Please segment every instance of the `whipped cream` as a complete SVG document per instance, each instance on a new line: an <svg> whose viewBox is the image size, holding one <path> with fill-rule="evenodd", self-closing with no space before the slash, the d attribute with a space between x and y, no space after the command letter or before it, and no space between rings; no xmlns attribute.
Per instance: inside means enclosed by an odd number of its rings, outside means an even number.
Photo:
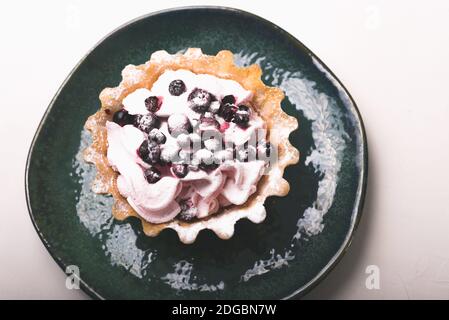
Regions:
<svg viewBox="0 0 449 320"><path fill-rule="evenodd" d="M209 172L202 170L195 171L191 170L185 177L179 178L171 174L169 170L165 170L161 179L155 183L151 184L146 181L142 168L150 167L138 155L137 150L147 135L132 125L121 126L113 122L107 122L108 149L107 154L109 163L119 174L117 181L117 186L120 193L140 216L151 223L161 223L171 221L181 210L179 202L188 198L197 209L197 218L203 218L216 212L221 208L232 204L240 205L246 202L250 195L256 191L256 186L264 171L266 164L263 160L256 160L249 162L241 162L233 160L226 160L215 169ZM194 88L201 88L213 94L220 101L225 95L234 95L237 104L245 103L252 97L252 93L233 80L222 79L206 74L195 74L186 70L167 70L159 77L150 90L143 88L136 90L123 99L122 104L129 114L135 115L148 113L144 100L150 96L157 96L162 102L160 109L155 113L162 121L160 129L165 135L167 139L166 143L161 146L162 150L176 147L177 140L168 133L167 119L171 114L185 113L193 125L199 121L201 114L194 112L188 105L188 95ZM256 113L252 111L247 128L242 128L232 122L227 123L223 135L224 140L239 145L243 145L258 130L265 128L265 123ZM186 86L186 91L178 96L171 95L168 90L170 82L178 79L182 80Z"/></svg>

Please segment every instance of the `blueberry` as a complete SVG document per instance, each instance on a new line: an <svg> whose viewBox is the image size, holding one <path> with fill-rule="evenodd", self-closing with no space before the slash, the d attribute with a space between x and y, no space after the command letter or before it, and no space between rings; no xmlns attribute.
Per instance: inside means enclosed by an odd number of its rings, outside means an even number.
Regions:
<svg viewBox="0 0 449 320"><path fill-rule="evenodd" d="M190 102L190 108L194 111L198 113L203 113L207 111L212 101L214 100L214 96L205 90L204 89L196 88L190 93L188 97L188 101Z"/></svg>
<svg viewBox="0 0 449 320"><path fill-rule="evenodd" d="M220 140L214 138L210 138L205 140L204 143L205 148L209 150L214 152L219 150L221 146Z"/></svg>
<svg viewBox="0 0 449 320"><path fill-rule="evenodd" d="M141 157L143 161L149 164L155 164L159 162L161 154L161 150L158 144L152 141L144 140L140 146L138 150L138 153L140 157Z"/></svg>
<svg viewBox="0 0 449 320"><path fill-rule="evenodd" d="M141 130L142 131L148 134L152 129L157 128L160 126L160 120L157 116L152 113L147 113L149 114L141 115L137 115L134 120L134 126Z"/></svg>
<svg viewBox="0 0 449 320"><path fill-rule="evenodd" d="M221 102L223 104L235 104L236 100L234 96L232 95L228 95L224 96Z"/></svg>
<svg viewBox="0 0 449 320"><path fill-rule="evenodd" d="M145 105L147 110L153 113L157 112L159 110L160 106L160 102L158 97L154 96L151 96L145 99Z"/></svg>
<svg viewBox="0 0 449 320"><path fill-rule="evenodd" d="M237 108L234 104L226 103L221 105L220 109L218 114L226 121L228 122L232 121L237 110Z"/></svg>
<svg viewBox="0 0 449 320"><path fill-rule="evenodd" d="M180 133L176 138L176 140L179 146L184 149L189 148L191 143L190 136L189 134L185 133Z"/></svg>
<svg viewBox="0 0 449 320"><path fill-rule="evenodd" d="M127 110L123 109L120 110L114 113L113 118L113 122L117 123L118 125L122 126L126 125L131 124L134 122L134 116L129 114Z"/></svg>
<svg viewBox="0 0 449 320"><path fill-rule="evenodd" d="M153 141L159 144L164 144L166 141L166 137L159 129L155 128L153 129L152 129L148 135L148 139L151 141Z"/></svg>
<svg viewBox="0 0 449 320"><path fill-rule="evenodd" d="M202 140L200 135L195 133L191 133L190 135L189 133L189 138L190 144L192 148L192 149L196 151L200 149L201 147Z"/></svg>
<svg viewBox="0 0 449 320"><path fill-rule="evenodd" d="M220 165L214 162L213 162L210 164L200 163L199 168L205 171L210 171L215 169Z"/></svg>
<svg viewBox="0 0 449 320"><path fill-rule="evenodd" d="M236 112L249 113L251 112L249 107L245 105L239 105L238 107L238 111Z"/></svg>
<svg viewBox="0 0 449 320"><path fill-rule="evenodd" d="M179 157L177 160L182 163L190 163L192 158L192 152L188 150L180 150L178 154L178 158Z"/></svg>
<svg viewBox="0 0 449 320"><path fill-rule="evenodd" d="M138 149L138 154L142 159L147 157L149 153L148 146L148 141L146 140L144 140L141 144Z"/></svg>
<svg viewBox="0 0 449 320"><path fill-rule="evenodd" d="M161 179L161 173L158 169L153 166L150 167L144 170L144 175L148 183L152 184L155 183Z"/></svg>
<svg viewBox="0 0 449 320"><path fill-rule="evenodd" d="M204 163L208 164L212 162L213 162L213 153L210 151L206 149L200 149L195 153L195 157L200 163Z"/></svg>
<svg viewBox="0 0 449 320"><path fill-rule="evenodd" d="M250 118L250 110L247 106L241 105L240 105L234 116L233 121L235 123L240 126L245 127L247 126Z"/></svg>
<svg viewBox="0 0 449 320"><path fill-rule="evenodd" d="M162 163L167 164L171 163L172 162L178 159L174 159L178 156L180 150L178 146L171 145L167 146L168 145L164 145L164 147L161 152L160 158Z"/></svg>
<svg viewBox="0 0 449 320"><path fill-rule="evenodd" d="M169 93L174 96L178 96L185 92L186 91L186 87L184 82L183 81L178 79L179 80L173 80L169 85Z"/></svg>
<svg viewBox="0 0 449 320"><path fill-rule="evenodd" d="M212 152L206 149L201 149L195 153L195 157L196 159L199 163L199 167L200 169L208 171L208 170L212 170L218 167L218 165L215 160L214 155Z"/></svg>
<svg viewBox="0 0 449 320"><path fill-rule="evenodd" d="M186 115L178 113L179 114L173 114L167 119L168 130L171 135L176 137L177 136L181 133L191 133L193 129L189 119Z"/></svg>
<svg viewBox="0 0 449 320"><path fill-rule="evenodd" d="M178 163L172 165L172 172L179 178L183 178L187 175L189 171L188 166L187 164L182 164Z"/></svg>
<svg viewBox="0 0 449 320"><path fill-rule="evenodd" d="M178 219L184 221L188 222L193 220L196 217L197 213L197 209L193 204L191 200L181 200L179 204L181 209L181 212L177 215Z"/></svg>

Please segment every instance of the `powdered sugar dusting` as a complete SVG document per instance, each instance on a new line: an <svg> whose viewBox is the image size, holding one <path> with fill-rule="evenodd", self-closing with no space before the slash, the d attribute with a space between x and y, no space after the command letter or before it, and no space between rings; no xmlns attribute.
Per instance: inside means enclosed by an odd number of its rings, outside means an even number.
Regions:
<svg viewBox="0 0 449 320"><path fill-rule="evenodd" d="M242 275L241 280L245 282L249 280L255 276L258 276L266 273L272 270L279 269L284 266L288 266L288 262L294 259L295 255L289 250L282 255L280 254L276 254L274 248L270 252L271 257L269 259L257 261L252 268L248 270Z"/></svg>
<svg viewBox="0 0 449 320"><path fill-rule="evenodd" d="M109 229L112 223L111 208L113 201L112 197L108 197L97 194L91 190L92 184L95 180L96 172L95 167L85 162L83 158L83 152L91 143L92 139L90 133L86 130L81 131L81 141L79 149L72 164L75 170L78 181L81 185L81 189L77 199L76 209L81 222L89 231L93 235L98 235L101 231Z"/></svg>
<svg viewBox="0 0 449 320"><path fill-rule="evenodd" d="M308 235L315 235L321 232L324 228L323 219L330 208L333 202L338 180L338 176L341 166L341 156L346 144L345 139L349 139L343 127L341 115L335 105L335 101L324 94L315 89L315 83L302 78L300 72L289 74L288 77L281 76L279 85L286 92L289 99L297 109L302 111L305 117L312 121L312 136L316 147L311 151L305 160L306 165L312 164L316 172L320 172L323 176L318 185L317 197L312 207L306 209L303 216L297 223L298 231L293 238L300 238L302 231Z"/></svg>
<svg viewBox="0 0 449 320"><path fill-rule="evenodd" d="M132 65L128 65L123 69L122 73L122 77L130 84L138 84L145 75L144 71L137 68L136 66Z"/></svg>
<svg viewBox="0 0 449 320"><path fill-rule="evenodd" d="M123 225L115 225L110 233L105 245L106 252L110 257L112 264L121 266L128 270L129 272L139 278L142 278L146 267L150 264L153 259L154 254L150 251L148 254L144 251L137 248L136 244L137 236L134 232L129 224Z"/></svg>
<svg viewBox="0 0 449 320"><path fill-rule="evenodd" d="M225 286L224 282L222 280L217 284L201 284L194 282L195 278L192 274L193 264L190 263L184 260L174 263L174 271L165 275L161 279L167 284L174 289L178 290L199 291L212 291L223 290Z"/></svg>

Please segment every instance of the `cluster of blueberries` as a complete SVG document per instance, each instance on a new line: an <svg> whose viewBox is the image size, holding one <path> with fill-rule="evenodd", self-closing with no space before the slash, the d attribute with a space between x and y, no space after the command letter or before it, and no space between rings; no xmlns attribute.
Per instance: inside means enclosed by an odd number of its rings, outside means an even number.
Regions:
<svg viewBox="0 0 449 320"><path fill-rule="evenodd" d="M236 159L240 161L247 161L256 158L260 152L269 157L272 148L271 143L264 141L260 142L255 146L246 145L238 147L226 148L223 144L223 139L217 139L217 134L220 134L220 124L214 116L220 116L227 122L233 122L242 128L247 127L250 117L250 109L244 105L236 105L235 97L231 95L225 96L220 102L210 93L205 90L196 88L188 96L189 107L201 115L197 124L199 131L203 133L203 137L194 132L192 124L187 116L183 114L174 114L167 118L168 131L172 137L176 138L179 148L159 147L167 141L165 134L159 130L161 121L155 114L161 106L161 100L155 96L148 97L145 101L145 105L149 113L144 115L131 115L124 109L117 111L113 116L113 121L121 126L131 124L147 134L148 138L141 144L137 151L142 160L151 165L144 172L146 178L149 183L155 183L161 179L161 172L155 165L163 166L169 165L172 173L182 179L191 170L195 171L200 169L208 171L215 169L222 161ZM169 86L169 93L177 97L186 91L185 83L181 80L173 80ZM192 149L197 150L193 156Z"/></svg>

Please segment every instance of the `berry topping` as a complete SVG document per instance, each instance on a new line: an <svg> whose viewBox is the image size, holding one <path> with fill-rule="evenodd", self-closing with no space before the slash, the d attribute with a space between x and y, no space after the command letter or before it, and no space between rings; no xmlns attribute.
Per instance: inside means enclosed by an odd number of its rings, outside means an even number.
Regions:
<svg viewBox="0 0 449 320"><path fill-rule="evenodd" d="M220 150L221 142L221 141L217 139L213 138L212 138L205 140L204 143L205 148L211 151L217 151L219 148Z"/></svg>
<svg viewBox="0 0 449 320"><path fill-rule="evenodd" d="M191 133L190 135L189 133L189 138L191 145L191 147L195 150L199 150L201 148L201 144L202 140L201 141L201 136L195 133Z"/></svg>
<svg viewBox="0 0 449 320"><path fill-rule="evenodd" d="M153 129L152 129L148 135L148 139L159 144L164 144L166 141L166 137L159 129L155 128Z"/></svg>
<svg viewBox="0 0 449 320"><path fill-rule="evenodd" d="M147 113L149 114L141 115L137 115L134 120L134 126L141 130L142 131L148 134L152 129L157 128L160 126L160 120L157 116L152 113Z"/></svg>
<svg viewBox="0 0 449 320"><path fill-rule="evenodd" d="M168 118L167 122L169 133L173 136L177 136L182 133L191 133L193 129L189 119L186 115L178 113L179 114L173 114Z"/></svg>
<svg viewBox="0 0 449 320"><path fill-rule="evenodd" d="M161 173L158 169L153 166L150 167L144 170L144 175L148 183L152 184L155 183L161 179Z"/></svg>
<svg viewBox="0 0 449 320"><path fill-rule="evenodd" d="M178 156L180 150L178 146L172 145L164 145L164 146L161 152L160 158L162 162L168 164L178 159L174 159Z"/></svg>
<svg viewBox="0 0 449 320"><path fill-rule="evenodd" d="M187 150L180 150L178 156L180 157L176 160L178 160L182 163L190 163L192 158L192 152L191 152Z"/></svg>
<svg viewBox="0 0 449 320"><path fill-rule="evenodd" d="M224 96L221 102L223 104L235 104L236 100L234 96L232 95L228 95Z"/></svg>
<svg viewBox="0 0 449 320"><path fill-rule="evenodd" d="M190 135L186 133L180 133L176 138L176 140L178 144L181 148L189 148L190 146L191 141L190 139Z"/></svg>
<svg viewBox="0 0 449 320"><path fill-rule="evenodd" d="M213 162L213 153L210 151L206 149L200 149L195 153L195 157L201 164L201 162L205 163L209 163Z"/></svg>
<svg viewBox="0 0 449 320"><path fill-rule="evenodd" d="M146 140L144 140L141 144L138 149L138 154L142 159L147 157L149 153L148 146L148 141Z"/></svg>
<svg viewBox="0 0 449 320"><path fill-rule="evenodd" d="M177 176L179 178L183 178L188 174L189 170L188 165L179 163L172 165L172 170L173 174Z"/></svg>
<svg viewBox="0 0 449 320"><path fill-rule="evenodd" d="M217 130L220 128L220 124L219 123L215 118L213 114L209 113L204 113L206 114L201 115L199 125L199 130L203 131L212 130Z"/></svg>
<svg viewBox="0 0 449 320"><path fill-rule="evenodd" d="M250 118L250 110L247 106L243 105L240 105L234 116L233 122L240 126L247 126Z"/></svg>
<svg viewBox="0 0 449 320"><path fill-rule="evenodd" d="M126 125L131 124L134 122L134 116L129 114L127 110L123 109L120 110L114 113L113 118L113 122L117 123L118 125L122 126Z"/></svg>
<svg viewBox="0 0 449 320"><path fill-rule="evenodd" d="M218 167L219 166L215 162L214 154L209 150L205 149L200 149L195 153L195 157L196 159L199 163L199 168L205 170L212 170Z"/></svg>
<svg viewBox="0 0 449 320"><path fill-rule="evenodd" d="M179 203L181 210L181 212L177 215L178 219L184 221L188 222L192 220L196 217L197 213L197 209L193 204L191 200L183 200Z"/></svg>
<svg viewBox="0 0 449 320"><path fill-rule="evenodd" d="M145 99L145 105L147 110L154 113L158 111L160 109L161 103L158 97L154 96L151 96Z"/></svg>
<svg viewBox="0 0 449 320"><path fill-rule="evenodd" d="M229 122L223 122L220 126L219 130L222 134L223 133L228 129L230 125L229 126Z"/></svg>
<svg viewBox="0 0 449 320"><path fill-rule="evenodd" d="M228 149L217 151L219 152L215 152L214 156L218 163L222 163L228 160L233 160L234 158L234 152L232 148L228 148Z"/></svg>
<svg viewBox="0 0 449 320"><path fill-rule="evenodd" d="M188 101L190 102L190 108L194 111L198 113L203 113L207 111L211 103L214 99L213 95L208 92L205 90L198 88L196 88L190 93L188 97Z"/></svg>
<svg viewBox="0 0 449 320"><path fill-rule="evenodd" d="M183 81L178 79L173 81L169 84L169 93L174 96L178 96L185 92L186 91L186 87L184 82Z"/></svg>
<svg viewBox="0 0 449 320"><path fill-rule="evenodd" d="M210 171L216 169L219 165L220 164L215 163L215 161L210 164L200 163L199 168L205 171Z"/></svg>
<svg viewBox="0 0 449 320"><path fill-rule="evenodd" d="M152 141L144 140L140 146L138 150L138 153L140 157L141 157L143 161L149 164L155 164L159 162L160 160L161 152L160 148L158 144Z"/></svg>
<svg viewBox="0 0 449 320"><path fill-rule="evenodd" d="M237 110L237 108L234 104L228 103L224 103L226 104L222 104L219 111L219 115L224 118L224 120L228 122L232 121Z"/></svg>

